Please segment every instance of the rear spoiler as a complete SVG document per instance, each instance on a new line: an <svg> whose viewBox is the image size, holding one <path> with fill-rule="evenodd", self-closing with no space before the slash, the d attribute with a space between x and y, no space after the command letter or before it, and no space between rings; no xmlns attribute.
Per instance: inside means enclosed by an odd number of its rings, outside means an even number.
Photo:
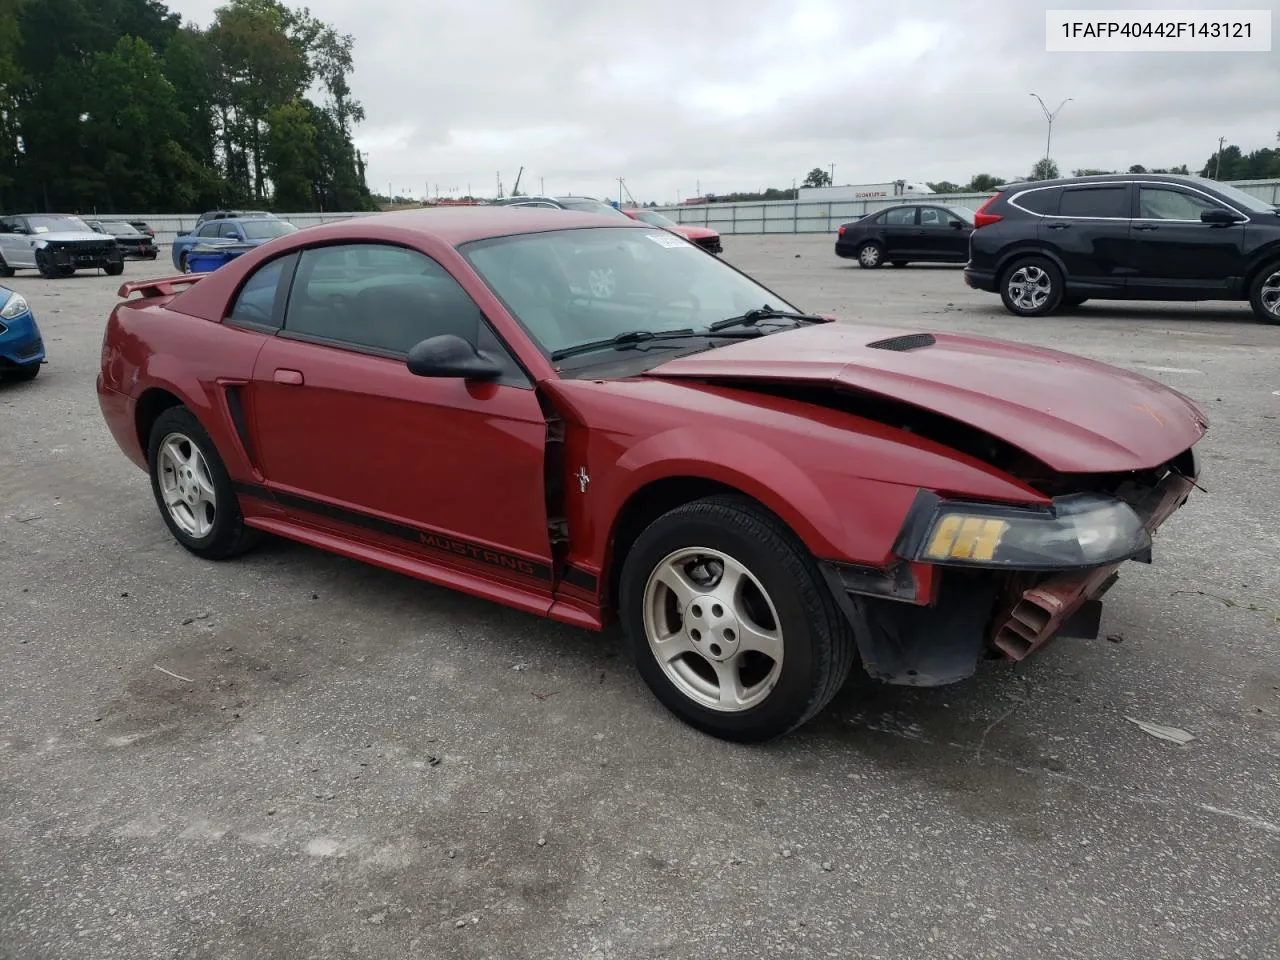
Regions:
<svg viewBox="0 0 1280 960"><path fill-rule="evenodd" d="M119 287L117 294L121 299L126 299L135 293L141 293L144 298L150 298L172 296L179 292L178 286L188 286L201 280L207 274L201 273L193 273L170 277L130 282L126 282Z"/></svg>

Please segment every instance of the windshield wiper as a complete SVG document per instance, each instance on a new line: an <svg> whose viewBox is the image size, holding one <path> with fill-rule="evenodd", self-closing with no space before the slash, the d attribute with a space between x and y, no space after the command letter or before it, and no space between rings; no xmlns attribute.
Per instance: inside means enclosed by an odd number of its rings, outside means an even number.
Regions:
<svg viewBox="0 0 1280 960"><path fill-rule="evenodd" d="M696 335L692 328L675 329L656 332L647 330L637 330L620 333L610 338L582 343L552 352L549 359L556 361L587 352L614 347L624 347L653 340L684 339Z"/></svg>
<svg viewBox="0 0 1280 960"><path fill-rule="evenodd" d="M761 320L782 319L790 319L809 322L826 322L827 318L821 316L774 309L767 304L761 307L754 308L739 316L729 318L710 324L709 330L716 331L735 326L749 326L758 324Z"/></svg>

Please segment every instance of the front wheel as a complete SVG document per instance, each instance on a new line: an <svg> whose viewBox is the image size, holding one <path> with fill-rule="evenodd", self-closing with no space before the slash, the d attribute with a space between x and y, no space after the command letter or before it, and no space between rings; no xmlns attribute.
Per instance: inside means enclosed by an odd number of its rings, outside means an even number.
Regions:
<svg viewBox="0 0 1280 960"><path fill-rule="evenodd" d="M157 418L149 438L149 464L153 493L164 520L174 538L190 552L205 559L222 560L243 552L256 542L258 532L246 527L228 474L210 437L189 409L179 406L167 409Z"/></svg>
<svg viewBox="0 0 1280 960"><path fill-rule="evenodd" d="M188 274L192 272L186 252L180 255L178 265L181 272L185 274Z"/></svg>
<svg viewBox="0 0 1280 960"><path fill-rule="evenodd" d="M736 496L716 496L692 502L664 514L641 534L623 562L619 610L638 671L657 698L686 723L718 738L739 742L760 742L781 736L801 726L828 704L849 676L856 647L853 634L809 552L781 521L751 500Z"/></svg>
<svg viewBox="0 0 1280 960"><path fill-rule="evenodd" d="M1056 265L1046 257L1032 256L1020 259L1011 264L1004 273L1001 285L1001 298L1007 310L1021 317L1037 317L1049 314L1059 307L1063 297L1063 282L1061 274Z"/></svg>
<svg viewBox="0 0 1280 960"><path fill-rule="evenodd" d="M1276 261L1265 266L1252 283L1250 290L1250 304L1257 319L1261 322L1272 324L1280 324L1280 261Z"/></svg>
<svg viewBox="0 0 1280 960"><path fill-rule="evenodd" d="M104 270L107 275L112 276L117 276L123 274L124 270L124 262L117 262L115 263L111 262L104 264Z"/></svg>

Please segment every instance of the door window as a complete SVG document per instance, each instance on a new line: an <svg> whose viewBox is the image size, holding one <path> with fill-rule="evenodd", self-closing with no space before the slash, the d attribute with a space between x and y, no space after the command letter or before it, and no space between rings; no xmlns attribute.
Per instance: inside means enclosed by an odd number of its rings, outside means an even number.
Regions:
<svg viewBox="0 0 1280 960"><path fill-rule="evenodd" d="M211 222L202 226L196 234L200 237L217 237L219 234L220 224L216 222Z"/></svg>
<svg viewBox="0 0 1280 960"><path fill-rule="evenodd" d="M1124 219L1128 218L1128 193L1125 185L1065 189L1061 198L1058 216L1064 217Z"/></svg>
<svg viewBox="0 0 1280 960"><path fill-rule="evenodd" d="M1145 186L1140 186L1140 205L1139 218L1146 219L1193 221L1199 222L1203 211L1224 208L1206 198L1169 187Z"/></svg>
<svg viewBox="0 0 1280 960"><path fill-rule="evenodd" d="M920 210L920 226L939 227L947 226L951 220L957 219L954 215L950 215L948 212L936 207L922 207Z"/></svg>
<svg viewBox="0 0 1280 960"><path fill-rule="evenodd" d="M239 233L235 224L227 222L220 223L219 234L220 238L235 239L239 239Z"/></svg>
<svg viewBox="0 0 1280 960"><path fill-rule="evenodd" d="M315 247L301 252L288 298L283 335L303 339L312 339L365 352L403 357L415 344L437 335L455 334L500 363L504 370L497 383L528 388L530 380L490 327L478 306L442 265L419 252L394 245L365 243Z"/></svg>
<svg viewBox="0 0 1280 960"><path fill-rule="evenodd" d="M896 226L915 225L916 215L914 206L887 210L877 222L887 225Z"/></svg>

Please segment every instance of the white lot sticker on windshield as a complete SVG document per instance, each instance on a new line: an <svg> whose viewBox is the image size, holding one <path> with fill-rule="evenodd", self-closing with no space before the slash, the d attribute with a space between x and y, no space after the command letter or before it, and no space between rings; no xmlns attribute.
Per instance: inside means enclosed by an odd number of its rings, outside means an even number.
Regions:
<svg viewBox="0 0 1280 960"><path fill-rule="evenodd" d="M646 235L649 239L662 246L672 248L687 247L692 246L681 238L672 234L665 233L659 234L650 234Z"/></svg>
<svg viewBox="0 0 1280 960"><path fill-rule="evenodd" d="M49 228L46 226L36 226L33 231L38 234L43 233L49 232Z"/></svg>

